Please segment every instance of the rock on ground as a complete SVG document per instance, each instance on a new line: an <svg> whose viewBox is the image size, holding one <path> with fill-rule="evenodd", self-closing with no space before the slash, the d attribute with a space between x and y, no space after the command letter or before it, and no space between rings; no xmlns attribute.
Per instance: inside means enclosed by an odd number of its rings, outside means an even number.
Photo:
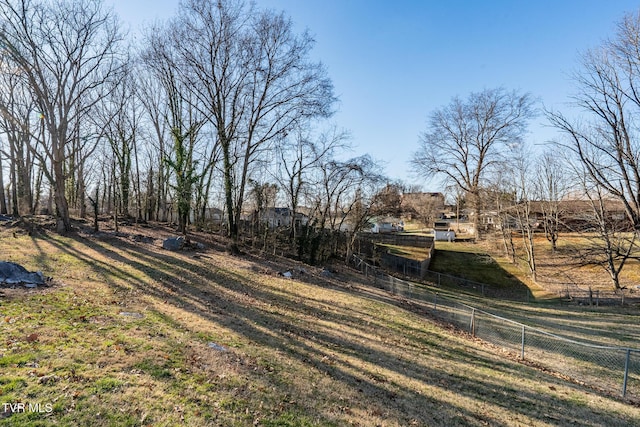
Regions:
<svg viewBox="0 0 640 427"><path fill-rule="evenodd" d="M184 245L185 245L185 241L184 237L180 236L181 237L171 237L164 240L162 246L165 250L175 251L183 249Z"/></svg>
<svg viewBox="0 0 640 427"><path fill-rule="evenodd" d="M0 262L0 284L5 284L12 285L16 284L31 285L45 285L45 278L41 272L30 272L20 265L12 262Z"/></svg>

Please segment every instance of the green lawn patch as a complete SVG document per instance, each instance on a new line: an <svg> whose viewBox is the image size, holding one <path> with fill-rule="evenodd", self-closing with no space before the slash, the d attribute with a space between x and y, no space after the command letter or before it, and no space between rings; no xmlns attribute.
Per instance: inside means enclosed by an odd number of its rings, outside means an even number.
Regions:
<svg viewBox="0 0 640 427"><path fill-rule="evenodd" d="M386 248L391 254L418 261L424 260L430 257L430 250L425 248L420 247L402 246L386 244L378 244L378 246Z"/></svg>
<svg viewBox="0 0 640 427"><path fill-rule="evenodd" d="M449 275L464 278L475 282L482 283L495 287L507 289L517 287L522 287L523 283L518 277L506 269L499 263L479 245L467 242L436 242L436 249L430 265L430 270Z"/></svg>

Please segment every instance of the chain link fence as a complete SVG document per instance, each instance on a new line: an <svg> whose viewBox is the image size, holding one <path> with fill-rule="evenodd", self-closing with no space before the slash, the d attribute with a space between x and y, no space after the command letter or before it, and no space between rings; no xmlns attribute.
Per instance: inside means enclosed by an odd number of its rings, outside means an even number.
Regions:
<svg viewBox="0 0 640 427"><path fill-rule="evenodd" d="M435 316L485 341L516 354L523 360L528 360L568 377L581 384L621 395L634 400L640 399L640 349L599 345L593 342L583 342L571 339L506 318L488 312L467 304L463 300L434 292L418 284L395 278L355 256L352 259L353 266L369 278L375 286L386 290L396 295L419 302Z"/></svg>
<svg viewBox="0 0 640 427"><path fill-rule="evenodd" d="M585 289L573 284L565 284L562 288L555 291L564 299L582 305L598 306L603 305L618 305L622 306L626 303L637 303L639 299L639 288L621 289L609 291L599 290Z"/></svg>
<svg viewBox="0 0 640 427"><path fill-rule="evenodd" d="M440 286L453 286L464 289L469 292L477 293L485 297L507 299L517 301L524 301L529 302L532 294L527 290L500 289L478 282L463 278L427 270L422 277L423 280L429 281Z"/></svg>

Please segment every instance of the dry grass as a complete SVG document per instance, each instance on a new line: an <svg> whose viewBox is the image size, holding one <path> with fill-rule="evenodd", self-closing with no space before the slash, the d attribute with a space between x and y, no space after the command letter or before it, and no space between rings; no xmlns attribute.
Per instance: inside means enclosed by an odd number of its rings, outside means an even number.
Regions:
<svg viewBox="0 0 640 427"><path fill-rule="evenodd" d="M406 258L418 261L422 261L430 257L431 253L430 249L422 247L401 246L397 245L385 244L377 244L380 246L388 248L389 252L394 255L398 255Z"/></svg>
<svg viewBox="0 0 640 427"><path fill-rule="evenodd" d="M345 271L326 279L319 270L286 261L248 256L233 258L215 249L215 242L207 240L206 251L172 253L161 250L158 238L170 232L132 228L118 236L111 233L62 237L44 232L34 237L7 229L0 231L1 257L54 277L58 285L39 291L5 290L0 300L0 403L41 404L45 412L0 412L0 425L188 426L316 426L411 426L551 425L620 426L640 424L639 408L619 400L594 393L512 360L500 352L434 322L405 301L371 287ZM295 273L291 280L276 274L288 268ZM133 239L140 234L150 237Z"/></svg>
<svg viewBox="0 0 640 427"><path fill-rule="evenodd" d="M558 243L558 248L554 253L551 246L542 233L536 235L534 244L536 252L537 278L536 282L531 281L527 274L524 262L519 265L515 266L504 255L501 241L497 239L488 239L481 243L483 249L489 253L505 268L509 269L524 282L556 296L572 290L614 291L614 287L607 272L602 266L585 263L584 251L598 242L595 235L572 233L561 234ZM639 291L635 288L640 282L640 261L629 259L621 275L621 284L628 288L627 292L631 296ZM522 256L522 241L516 236L514 240L518 253Z"/></svg>
<svg viewBox="0 0 640 427"><path fill-rule="evenodd" d="M514 234L517 257L515 265L505 254L501 238L492 236L476 243L460 241L452 242L436 242L436 253L431 268L437 271L479 282L498 288L514 287L514 279L517 286L525 286L533 297L540 301L557 299L566 295L587 295L590 291L620 301L621 293L615 290L609 275L602 265L596 265L585 261L584 253L594 245L594 238L581 234L562 234L558 243L558 248L555 252L551 250L551 245L542 234L535 235L536 280L532 279L524 258L523 241ZM640 297L640 261L629 258L620 276L621 284L627 301L637 301Z"/></svg>

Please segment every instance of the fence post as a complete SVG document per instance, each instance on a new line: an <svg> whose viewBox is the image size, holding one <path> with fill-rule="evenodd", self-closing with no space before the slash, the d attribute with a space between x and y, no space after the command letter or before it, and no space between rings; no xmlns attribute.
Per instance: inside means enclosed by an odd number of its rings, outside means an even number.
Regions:
<svg viewBox="0 0 640 427"><path fill-rule="evenodd" d="M524 360L525 356L525 325L522 325L521 345L521 360Z"/></svg>
<svg viewBox="0 0 640 427"><path fill-rule="evenodd" d="M472 308L470 323L470 331L471 335L475 337L475 313L476 309L474 308Z"/></svg>
<svg viewBox="0 0 640 427"><path fill-rule="evenodd" d="M626 393L627 383L628 379L628 375L630 359L631 349L627 349L626 353L625 366L623 383L622 392L622 397L625 397Z"/></svg>
<svg viewBox="0 0 640 427"><path fill-rule="evenodd" d="M439 294L435 293L434 300L434 311L437 311L437 299L438 295Z"/></svg>

